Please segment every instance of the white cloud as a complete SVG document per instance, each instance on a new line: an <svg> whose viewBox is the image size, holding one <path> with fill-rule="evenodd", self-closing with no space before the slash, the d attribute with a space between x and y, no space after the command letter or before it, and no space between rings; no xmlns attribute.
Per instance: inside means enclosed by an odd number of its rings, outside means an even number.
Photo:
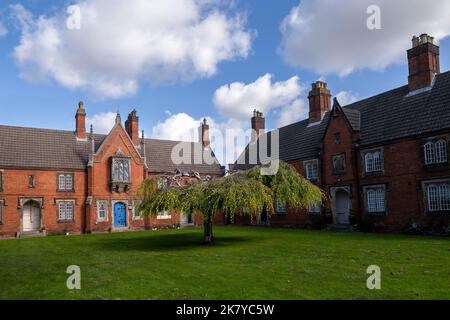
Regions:
<svg viewBox="0 0 450 320"><path fill-rule="evenodd" d="M222 116L232 120L241 121L248 121L251 116L254 109L261 111L266 114L274 110L287 107L293 104L299 97L303 93L304 89L301 85L297 76L295 76L285 81L275 82L272 81L272 75L266 74L252 83L247 84L238 82L222 86L215 92L213 101L216 108Z"/></svg>
<svg viewBox="0 0 450 320"><path fill-rule="evenodd" d="M88 126L93 125L94 131L95 133L108 134L114 126L115 125L116 113L110 112L105 112L107 113L102 113L96 114L91 117L87 117L87 120Z"/></svg>
<svg viewBox="0 0 450 320"><path fill-rule="evenodd" d="M0 37L1 37L5 36L8 32L8 31L2 22L0 20Z"/></svg>
<svg viewBox="0 0 450 320"><path fill-rule="evenodd" d="M10 6L20 26L21 32L20 44L15 48L14 57L21 70L21 77L34 81L50 79L68 88L88 90L100 98L107 97L114 98L134 94L142 83L167 83L191 81L200 78L207 78L217 73L219 63L240 58L246 58L251 50L252 33L245 28L245 16L239 12L231 14L228 7L215 1L179 0L151 1L145 0L77 0L74 4L79 6L81 13L81 30L69 30L66 26L65 9L53 15L35 17L20 4Z"/></svg>
<svg viewBox="0 0 450 320"><path fill-rule="evenodd" d="M341 106L345 106L360 100L359 96L351 91L340 91L336 96Z"/></svg>
<svg viewBox="0 0 450 320"><path fill-rule="evenodd" d="M178 141L198 141L198 129L200 125L201 119L195 119L185 113L177 113L179 114L169 115L163 122L158 122L154 128L153 126L152 138L157 139L164 139Z"/></svg>
<svg viewBox="0 0 450 320"><path fill-rule="evenodd" d="M292 104L285 107L279 112L277 123L278 127L282 127L296 122L300 120L308 118L309 112L309 104L306 103L305 100L297 99Z"/></svg>
<svg viewBox="0 0 450 320"><path fill-rule="evenodd" d="M425 1L421 0L345 0L302 0L299 6L293 8L280 27L283 37L279 52L289 65L301 68L311 69L317 73L322 74L334 73L344 77L356 70L365 69L380 70L394 63L401 62L406 62L406 50L411 47L412 36L427 33L435 37L437 42L450 35L450 1L444 0ZM381 8L381 30L368 30L367 25L367 7L376 4Z"/></svg>

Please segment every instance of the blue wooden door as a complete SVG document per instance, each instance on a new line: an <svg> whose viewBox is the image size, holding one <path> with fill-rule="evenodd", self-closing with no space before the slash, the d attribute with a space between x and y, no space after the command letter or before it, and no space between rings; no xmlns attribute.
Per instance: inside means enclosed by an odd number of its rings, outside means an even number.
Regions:
<svg viewBox="0 0 450 320"><path fill-rule="evenodd" d="M126 205L123 203L116 203L114 206L114 227L119 228L126 227L127 225Z"/></svg>

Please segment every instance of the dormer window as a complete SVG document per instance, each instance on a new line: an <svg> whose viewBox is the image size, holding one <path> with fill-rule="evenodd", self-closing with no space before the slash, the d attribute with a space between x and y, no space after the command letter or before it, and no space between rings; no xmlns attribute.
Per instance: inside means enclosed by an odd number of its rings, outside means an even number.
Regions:
<svg viewBox="0 0 450 320"><path fill-rule="evenodd" d="M122 153L120 149L119 149L115 156L111 158L111 191L122 192L128 192L131 186L131 173L130 158L126 156Z"/></svg>

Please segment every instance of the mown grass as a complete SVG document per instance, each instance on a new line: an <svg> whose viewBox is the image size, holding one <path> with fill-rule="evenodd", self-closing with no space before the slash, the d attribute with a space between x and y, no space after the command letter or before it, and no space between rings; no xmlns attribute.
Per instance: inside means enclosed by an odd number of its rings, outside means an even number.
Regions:
<svg viewBox="0 0 450 320"><path fill-rule="evenodd" d="M0 241L0 299L450 299L450 239L385 235L333 233L297 230L227 227L215 229L217 243L213 246L201 246L202 229L122 233L60 237L53 237ZM66 286L66 270L69 265L77 265L81 267L82 290L69 291ZM381 266L382 276L381 290L370 291L366 288L367 268L370 264Z"/></svg>

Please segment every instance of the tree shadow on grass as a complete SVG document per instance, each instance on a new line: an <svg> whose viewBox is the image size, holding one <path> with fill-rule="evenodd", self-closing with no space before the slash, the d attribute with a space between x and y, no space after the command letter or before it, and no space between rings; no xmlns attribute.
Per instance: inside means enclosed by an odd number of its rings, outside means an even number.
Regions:
<svg viewBox="0 0 450 320"><path fill-rule="evenodd" d="M128 238L129 237L123 237L105 238L96 242L93 246L99 246L101 250L121 251L119 250L130 251L165 252L198 249L217 248L231 246L241 243L249 243L258 240L252 237L238 236L229 236L223 235L216 237L214 245L206 245L202 244L202 235L198 233L161 234L160 235L156 235L149 232L148 235Z"/></svg>

